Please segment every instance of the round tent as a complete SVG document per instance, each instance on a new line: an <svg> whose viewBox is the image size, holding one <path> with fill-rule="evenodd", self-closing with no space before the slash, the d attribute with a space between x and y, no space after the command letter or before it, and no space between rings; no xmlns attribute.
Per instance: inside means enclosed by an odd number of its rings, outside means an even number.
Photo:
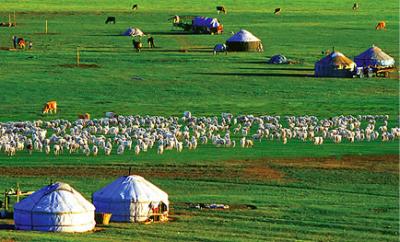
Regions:
<svg viewBox="0 0 400 242"><path fill-rule="evenodd" d="M351 60L342 54L342 53L335 51L315 63L315 76L318 77L352 77L355 69L356 68L356 64Z"/></svg>
<svg viewBox="0 0 400 242"><path fill-rule="evenodd" d="M121 35L126 36L137 36L141 37L145 35L144 34L140 29L136 28L129 27L126 31L121 34Z"/></svg>
<svg viewBox="0 0 400 242"><path fill-rule="evenodd" d="M261 40L254 36L253 34L246 30L243 29L238 32L232 36L226 41L227 49L230 51L261 51L263 50Z"/></svg>
<svg viewBox="0 0 400 242"><path fill-rule="evenodd" d="M112 213L111 221L124 222L141 222L145 221L154 214L161 213L167 216L169 207L168 194L140 176L134 175L122 176L110 184L97 191L93 195L93 204L95 205L97 213Z"/></svg>
<svg viewBox="0 0 400 242"><path fill-rule="evenodd" d="M281 55L274 55L276 56L272 56L270 60L267 62L270 64L287 64L288 62L287 58L285 56Z"/></svg>
<svg viewBox="0 0 400 242"><path fill-rule="evenodd" d="M390 67L394 66L395 62L394 58L393 58L384 52L379 48L375 46L372 46L372 47L368 49L359 55L354 58L355 63L360 67L366 67L370 66L379 67Z"/></svg>
<svg viewBox="0 0 400 242"><path fill-rule="evenodd" d="M56 232L84 232L92 230L95 226L94 213L95 207L89 202L78 192L67 184L59 182L44 187L21 201L15 204L14 209L14 219L16 229L25 230L51 231Z"/></svg>

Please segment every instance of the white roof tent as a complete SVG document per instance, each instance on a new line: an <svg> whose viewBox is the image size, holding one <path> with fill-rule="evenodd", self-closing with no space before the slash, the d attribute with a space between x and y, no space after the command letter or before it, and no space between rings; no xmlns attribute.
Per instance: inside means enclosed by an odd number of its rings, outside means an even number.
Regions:
<svg viewBox="0 0 400 242"><path fill-rule="evenodd" d="M135 28L129 27L126 31L121 34L121 35L126 36L131 36L135 37L137 36L141 37L146 35L138 28Z"/></svg>
<svg viewBox="0 0 400 242"><path fill-rule="evenodd" d="M395 62L394 58L393 58L381 50L380 48L376 46L372 46L372 47L368 49L359 55L354 58L355 63L360 67L366 67L370 66L379 67L390 67L394 66Z"/></svg>
<svg viewBox="0 0 400 242"><path fill-rule="evenodd" d="M261 40L248 31L243 29L240 30L240 31L236 33L227 40L226 41L227 49L230 51L261 51L263 50Z"/></svg>
<svg viewBox="0 0 400 242"><path fill-rule="evenodd" d="M23 230L33 230L59 232L84 232L92 230L95 226L94 213L95 207L89 202L78 192L66 183L58 182L44 187L18 203L14 207L14 219L16 229Z"/></svg>
<svg viewBox="0 0 400 242"><path fill-rule="evenodd" d="M135 175L128 176L122 176L110 184L97 191L93 195L93 203L96 208L96 213L112 213L111 221L124 222L142 222L147 220L153 213L153 209L163 207L162 211L168 212L169 208L168 194L142 177Z"/></svg>

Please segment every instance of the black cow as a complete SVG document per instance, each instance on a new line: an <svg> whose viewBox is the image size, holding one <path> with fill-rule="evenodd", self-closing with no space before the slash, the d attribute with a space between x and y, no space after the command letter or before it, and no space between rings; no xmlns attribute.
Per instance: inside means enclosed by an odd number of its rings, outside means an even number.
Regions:
<svg viewBox="0 0 400 242"><path fill-rule="evenodd" d="M276 15L279 15L281 11L281 8L276 8L274 11L275 16Z"/></svg>
<svg viewBox="0 0 400 242"><path fill-rule="evenodd" d="M134 4L132 7L132 10L136 11L138 8L138 4Z"/></svg>
<svg viewBox="0 0 400 242"><path fill-rule="evenodd" d="M217 6L216 8L218 15L221 11L222 12L225 14L227 13L227 11L225 7L223 6Z"/></svg>
<svg viewBox="0 0 400 242"><path fill-rule="evenodd" d="M359 4L358 3L354 3L352 9L355 10L359 9Z"/></svg>
<svg viewBox="0 0 400 242"><path fill-rule="evenodd" d="M111 16L107 17L107 18L105 22L105 24L111 23L115 24L116 22L116 21L115 17Z"/></svg>

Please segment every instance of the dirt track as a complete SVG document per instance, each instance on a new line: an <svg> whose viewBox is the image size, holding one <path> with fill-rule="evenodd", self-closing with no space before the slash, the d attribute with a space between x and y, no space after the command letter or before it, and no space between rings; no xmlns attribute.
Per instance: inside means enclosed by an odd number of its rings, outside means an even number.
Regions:
<svg viewBox="0 0 400 242"><path fill-rule="evenodd" d="M399 155L385 155L383 156L345 156L340 159L333 157L311 158L283 159L269 158L256 160L236 160L223 162L226 164L208 166L194 165L136 165L132 166L132 173L140 175L161 178L194 179L212 179L225 178L262 181L273 180L285 182L285 174L280 171L279 167L311 168L328 169L356 169L367 170L373 172L383 172L398 173L399 169ZM0 176L51 176L92 177L106 177L127 175L129 166L116 165L110 166L100 165L98 166L69 166L47 167L14 167L0 166Z"/></svg>

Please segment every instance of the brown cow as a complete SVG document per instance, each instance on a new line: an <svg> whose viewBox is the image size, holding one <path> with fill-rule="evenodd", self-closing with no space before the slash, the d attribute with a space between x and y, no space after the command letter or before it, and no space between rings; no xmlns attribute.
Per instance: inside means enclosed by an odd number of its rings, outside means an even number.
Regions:
<svg viewBox="0 0 400 242"><path fill-rule="evenodd" d="M382 30L380 29L386 30L386 25L385 21L380 21L376 26L376 30Z"/></svg>
<svg viewBox="0 0 400 242"><path fill-rule="evenodd" d="M43 108L43 114L46 114L50 112L51 113L53 113L54 110L54 113L57 113L57 102L55 101L50 101L46 103Z"/></svg>
<svg viewBox="0 0 400 242"><path fill-rule="evenodd" d="M88 113L84 113L86 114L79 114L78 117L80 119L86 120L90 120L90 114Z"/></svg>

